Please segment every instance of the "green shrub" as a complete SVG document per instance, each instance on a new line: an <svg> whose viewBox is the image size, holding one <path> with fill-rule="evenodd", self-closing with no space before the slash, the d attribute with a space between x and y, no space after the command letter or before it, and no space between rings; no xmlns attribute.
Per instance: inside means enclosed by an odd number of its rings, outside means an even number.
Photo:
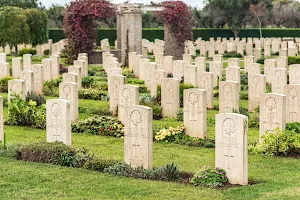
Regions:
<svg viewBox="0 0 300 200"><path fill-rule="evenodd" d="M152 108L153 114L153 118L154 120L158 120L162 119L162 107L161 106L153 105L147 105Z"/></svg>
<svg viewBox="0 0 300 200"><path fill-rule="evenodd" d="M241 91L240 92L240 99L243 100L248 100L248 91L246 90L247 91L243 90Z"/></svg>
<svg viewBox="0 0 300 200"><path fill-rule="evenodd" d="M139 99L140 105L144 105L146 106L153 105L157 105L156 98L152 97L151 94L147 93L142 93L144 94L140 94Z"/></svg>
<svg viewBox="0 0 300 200"><path fill-rule="evenodd" d="M86 162L91 159L90 155L89 155L87 150L83 149L76 150L69 146L59 142L50 143L40 142L42 143L37 143L22 145L16 150L17 159L25 161L43 163L57 164L58 165L72 167L80 167Z"/></svg>
<svg viewBox="0 0 300 200"><path fill-rule="evenodd" d="M14 79L13 77L9 76L5 77L4 77L0 79L0 92L8 92L8 81Z"/></svg>
<svg viewBox="0 0 300 200"><path fill-rule="evenodd" d="M111 116L112 114L110 111L109 107L99 107L95 109L91 109L90 113L93 114L101 116Z"/></svg>
<svg viewBox="0 0 300 200"><path fill-rule="evenodd" d="M173 163L169 164L168 164L164 166L164 170L165 174L167 180L175 180L179 179L180 173L180 168L178 167L179 166Z"/></svg>
<svg viewBox="0 0 300 200"><path fill-rule="evenodd" d="M179 179L180 175L180 171L178 166L172 163L172 164L167 165L159 167L156 167L152 169L144 169L143 167L139 167L135 168L130 165L122 163L121 164L117 164L108 167L103 170L104 173L113 174L113 175L129 177L144 179L157 180L162 180L173 181Z"/></svg>
<svg viewBox="0 0 300 200"><path fill-rule="evenodd" d="M177 113L175 114L177 114L176 119L178 121L183 121L184 120L183 115L184 117L183 113L184 115L183 109L179 109Z"/></svg>
<svg viewBox="0 0 300 200"><path fill-rule="evenodd" d="M90 76L94 76L99 72L103 70L104 69L98 68L93 68L88 70L88 75Z"/></svg>
<svg viewBox="0 0 300 200"><path fill-rule="evenodd" d="M223 169L218 168L214 169L209 167L204 166L201 171L197 172L193 177L190 182L191 183L197 186L199 185L203 186L212 187L218 187L222 186L228 182L228 180L226 176L226 171Z"/></svg>
<svg viewBox="0 0 300 200"><path fill-rule="evenodd" d="M139 93L147 93L148 92L148 88L145 86L141 86L140 84L139 89Z"/></svg>
<svg viewBox="0 0 300 200"><path fill-rule="evenodd" d="M254 110L252 114L253 115L250 115L248 122L248 127L250 128L254 128L258 129L259 128L260 114L259 112L260 108L258 105Z"/></svg>
<svg viewBox="0 0 300 200"><path fill-rule="evenodd" d="M118 119L112 117L102 116L94 116L78 122L74 124L72 124L72 131L78 133L89 133L95 135L100 135L109 136L120 137L124 136L124 128L120 121L118 121Z"/></svg>
<svg viewBox="0 0 300 200"><path fill-rule="evenodd" d="M25 54L29 54L36 55L36 50L35 49L25 48L23 50L22 48L19 52L19 56L23 56Z"/></svg>
<svg viewBox="0 0 300 200"><path fill-rule="evenodd" d="M288 65L296 64L300 64L300 56L289 56L288 59Z"/></svg>
<svg viewBox="0 0 300 200"><path fill-rule="evenodd" d="M107 101L109 99L108 96L107 91L103 91L98 89L88 88L80 88L78 92L78 97L81 99L85 99L98 100Z"/></svg>
<svg viewBox="0 0 300 200"><path fill-rule="evenodd" d="M267 155L278 156L284 156L298 154L300 153L300 134L295 132L296 131L282 131L279 129L275 129L272 133L268 132L263 135L262 137L262 141L259 143L253 146L251 149L254 153Z"/></svg>
<svg viewBox="0 0 300 200"><path fill-rule="evenodd" d="M91 160L90 160L86 162L83 166L84 169L96 171L103 172L104 169L117 164L120 162L114 160L110 160L100 159L102 160L96 159L98 160L95 159Z"/></svg>
<svg viewBox="0 0 300 200"><path fill-rule="evenodd" d="M10 103L8 105L8 115L7 119L5 123L8 125L15 126L17 125L22 126L29 126L35 128L45 129L46 127L46 108L45 104L39 106L38 107L36 102L35 101L31 101L27 102L22 99L17 95L13 95L13 98L10 99Z"/></svg>
<svg viewBox="0 0 300 200"><path fill-rule="evenodd" d="M225 52L223 55L223 57L237 58L241 58L244 57L240 54L236 52Z"/></svg>
<svg viewBox="0 0 300 200"><path fill-rule="evenodd" d="M215 146L214 141L207 138L201 139L203 138L197 138L191 137L185 134L185 127L182 125L175 128L171 127L167 128L163 128L158 131L159 127L154 127L153 130L157 131L154 136L154 140L158 142L171 143L179 144L189 146L193 146L209 148L214 148Z"/></svg>
<svg viewBox="0 0 300 200"><path fill-rule="evenodd" d="M241 86L248 86L248 74L241 74L240 81Z"/></svg>
<svg viewBox="0 0 300 200"><path fill-rule="evenodd" d="M94 74L94 76L105 77L107 77L107 74L104 69L102 69L100 70Z"/></svg>
<svg viewBox="0 0 300 200"><path fill-rule="evenodd" d="M51 50L48 49L44 50L43 54L46 56L49 56L50 55L50 51Z"/></svg>
<svg viewBox="0 0 300 200"><path fill-rule="evenodd" d="M289 131L295 131L296 133L300 133L300 123L298 122L295 122L291 123L287 123L286 126L286 130Z"/></svg>
<svg viewBox="0 0 300 200"><path fill-rule="evenodd" d="M249 117L249 113L247 108L241 107L239 107L239 111L238 111L234 109L233 108L233 113L236 113L244 115L248 117Z"/></svg>
<svg viewBox="0 0 300 200"><path fill-rule="evenodd" d="M143 85L146 83L142 80L138 79L129 78L125 81L127 81L127 84L139 85Z"/></svg>
<svg viewBox="0 0 300 200"><path fill-rule="evenodd" d="M51 96L58 97L59 95L59 85L62 81L62 77L49 81L47 81L44 83L43 92L45 96Z"/></svg>
<svg viewBox="0 0 300 200"><path fill-rule="evenodd" d="M256 63L263 64L264 64L264 62L266 58L264 56L260 56L262 57L260 58L256 61Z"/></svg>
<svg viewBox="0 0 300 200"><path fill-rule="evenodd" d="M39 106L43 104L46 104L46 100L43 96L39 94L36 94L33 92L29 93L26 95L26 101L28 102L33 101L37 103L37 106Z"/></svg>
<svg viewBox="0 0 300 200"><path fill-rule="evenodd" d="M133 71L128 68L123 68L122 73L122 75L127 77L128 78L135 78L135 74L134 76Z"/></svg>
<svg viewBox="0 0 300 200"><path fill-rule="evenodd" d="M85 76L87 77L83 77L82 80L82 87L85 88L90 88L94 86L95 84L95 83L94 79L90 76Z"/></svg>

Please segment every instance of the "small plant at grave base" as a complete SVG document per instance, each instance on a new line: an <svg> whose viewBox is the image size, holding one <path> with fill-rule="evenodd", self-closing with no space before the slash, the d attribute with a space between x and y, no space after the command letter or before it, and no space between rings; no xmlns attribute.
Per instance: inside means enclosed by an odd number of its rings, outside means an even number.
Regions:
<svg viewBox="0 0 300 200"><path fill-rule="evenodd" d="M83 77L82 80L82 87L85 88L89 88L93 87L95 83L94 79L90 76L85 76L87 77Z"/></svg>
<svg viewBox="0 0 300 200"><path fill-rule="evenodd" d="M176 118L172 117L165 117L161 119L161 121L168 122L175 122L178 120Z"/></svg>
<svg viewBox="0 0 300 200"><path fill-rule="evenodd" d="M139 85L139 93L147 93L148 92L148 88L145 86Z"/></svg>
<svg viewBox="0 0 300 200"><path fill-rule="evenodd" d="M244 57L240 54L236 52L225 52L223 56L224 57L237 58L241 58Z"/></svg>
<svg viewBox="0 0 300 200"><path fill-rule="evenodd" d="M92 159L94 160L90 160L86 162L83 166L84 169L96 171L103 172L104 169L114 165L119 164L119 162L118 161L107 159L109 160L101 159L102 160L96 159Z"/></svg>
<svg viewBox="0 0 300 200"><path fill-rule="evenodd" d="M38 107L36 102L31 100L27 102L22 99L17 95L13 94L9 104L8 105L8 116L6 121L5 122L6 125L15 126L17 125L22 126L27 126L35 128L44 129L46 128L46 108L45 104L39 105Z"/></svg>
<svg viewBox="0 0 300 200"><path fill-rule="evenodd" d="M248 117L249 117L249 113L247 108L241 107L239 107L239 111L238 111L234 109L233 112L234 113L236 113L244 115Z"/></svg>
<svg viewBox="0 0 300 200"><path fill-rule="evenodd" d="M78 92L78 97L81 99L85 99L98 100L107 101L109 99L108 96L107 91L103 91L98 89L97 87L97 89L89 88L80 88Z"/></svg>
<svg viewBox="0 0 300 200"><path fill-rule="evenodd" d="M5 77L4 77L0 79L0 92L8 92L8 81L14 79L13 77L9 76Z"/></svg>
<svg viewBox="0 0 300 200"><path fill-rule="evenodd" d="M147 93L144 93L140 95L139 99L140 105L150 106L151 105L157 105L156 100L156 98L152 97L151 94Z"/></svg>
<svg viewBox="0 0 300 200"><path fill-rule="evenodd" d="M138 79L127 79L127 84L142 85L144 85L146 83L142 80Z"/></svg>
<svg viewBox="0 0 300 200"><path fill-rule="evenodd" d="M185 134L185 129L184 125L182 125L175 128L172 127L166 128L160 126L158 127L154 126L153 128L154 134L154 140L158 142L161 142L179 144L189 146L203 147L208 148L213 148L215 147L214 140L212 140L206 137L204 138L192 137Z"/></svg>
<svg viewBox="0 0 300 200"><path fill-rule="evenodd" d="M64 66L61 64L59 64L59 74L62 74L68 72L68 68Z"/></svg>
<svg viewBox="0 0 300 200"><path fill-rule="evenodd" d="M250 115L248 122L248 127L251 128L257 128L258 130L259 126L259 121L260 113L259 115L260 108L258 105L254 110L252 115Z"/></svg>
<svg viewBox="0 0 300 200"><path fill-rule="evenodd" d="M45 96L59 96L58 88L60 83L62 82L62 77L49 81L47 81L44 83L43 92Z"/></svg>
<svg viewBox="0 0 300 200"><path fill-rule="evenodd" d="M173 78L173 73L172 72L168 72L167 74L167 78Z"/></svg>
<svg viewBox="0 0 300 200"><path fill-rule="evenodd" d="M133 167L130 165L123 163L118 163L114 165L112 165L104 169L103 172L106 173L115 175L120 176L130 177L143 179L156 180L174 181L179 179L180 175L180 171L179 167L175 164L174 163L165 165L166 166L159 166L155 167L152 169L145 169L141 166L142 167Z"/></svg>
<svg viewBox="0 0 300 200"><path fill-rule="evenodd" d="M50 55L50 51L51 50L47 49L45 50L44 50L43 54L46 56Z"/></svg>
<svg viewBox="0 0 300 200"><path fill-rule="evenodd" d="M260 154L275 156L285 156L292 155L290 156L296 155L300 156L300 134L295 132L296 131L281 131L281 130L277 128L272 133L270 132L266 132L262 137L262 141L256 145L250 146L250 150L255 153Z"/></svg>
<svg viewBox="0 0 300 200"><path fill-rule="evenodd" d="M37 143L22 145L16 149L16 156L18 160L28 161L32 162L45 163L54 164L63 166L74 167L82 167L83 164L92 159L92 158L88 153L87 149L80 149L76 150L69 146L60 142L49 143L41 142L42 143Z"/></svg>
<svg viewBox="0 0 300 200"><path fill-rule="evenodd" d="M28 102L32 101L36 102L37 106L39 106L43 104L46 104L46 100L42 95L34 93L35 92L31 92L27 94L26 97L26 101Z"/></svg>
<svg viewBox="0 0 300 200"><path fill-rule="evenodd" d="M222 169L218 168L216 168L216 169L204 166L201 171L197 172L192 178L190 182L196 186L201 185L201 186L214 187L218 187L222 186L228 182L228 178L226 176L226 171Z"/></svg>
<svg viewBox="0 0 300 200"><path fill-rule="evenodd" d="M256 63L263 64L264 64L264 62L266 58L263 56L257 60Z"/></svg>
<svg viewBox="0 0 300 200"><path fill-rule="evenodd" d="M183 115L184 117L183 113L184 115L183 110L184 109L179 109L177 113L176 114L176 120L179 121L183 121L184 119Z"/></svg>
<svg viewBox="0 0 300 200"><path fill-rule="evenodd" d="M300 133L300 123L298 122L294 122L290 123L287 123L286 126L286 130L289 131L295 131L296 133Z"/></svg>
<svg viewBox="0 0 300 200"><path fill-rule="evenodd" d="M89 133L95 135L100 135L109 136L120 137L124 136L124 127L121 123L120 121L113 117L103 116L95 116L84 120L82 120L74 124L72 124L72 131L78 133Z"/></svg>
<svg viewBox="0 0 300 200"><path fill-rule="evenodd" d="M135 78L135 76L132 71L133 70L131 70L128 68L123 68L122 73L122 75L127 77L128 78Z"/></svg>
<svg viewBox="0 0 300 200"><path fill-rule="evenodd" d="M100 72L102 70L98 68L93 68L89 70L88 71L88 75L91 76L95 76L97 72Z"/></svg>
<svg viewBox="0 0 300 200"><path fill-rule="evenodd" d="M178 167L179 166L173 163L169 164L168 164L164 166L165 175L168 181L169 180L175 180L179 179L180 175L180 168Z"/></svg>
<svg viewBox="0 0 300 200"><path fill-rule="evenodd" d="M184 133L185 129L184 125L182 125L175 128L171 127L168 129L162 129L158 132L156 133L155 138L156 141L173 142L175 141L177 137L181 137L186 134Z"/></svg>

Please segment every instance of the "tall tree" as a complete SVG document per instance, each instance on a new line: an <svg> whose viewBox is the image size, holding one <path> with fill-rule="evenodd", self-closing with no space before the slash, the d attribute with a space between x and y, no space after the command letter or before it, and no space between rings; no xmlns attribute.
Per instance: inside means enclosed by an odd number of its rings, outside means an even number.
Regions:
<svg viewBox="0 0 300 200"><path fill-rule="evenodd" d="M23 8L36 8L42 5L41 4L39 1L40 0L0 0L0 7L9 6L13 6Z"/></svg>
<svg viewBox="0 0 300 200"><path fill-rule="evenodd" d="M48 27L51 28L62 28L63 26L63 16L64 8L63 6L55 5L53 4L51 7L46 10L46 11L48 18Z"/></svg>
<svg viewBox="0 0 300 200"><path fill-rule="evenodd" d="M265 3L261 2L256 5L252 4L250 4L250 8L249 9L252 14L256 17L259 23L260 33L260 38L262 38L262 32L261 28L262 28L260 17L264 16L266 13L267 7Z"/></svg>
<svg viewBox="0 0 300 200"><path fill-rule="evenodd" d="M4 46L9 45L12 47L15 47L15 52L17 56L18 52L18 47L17 49L18 44L28 44L29 42L29 35L30 29L28 24L27 23L27 17L25 14L23 9L16 7L3 7L1 8L0 9L0 42L2 47L6 47Z"/></svg>
<svg viewBox="0 0 300 200"><path fill-rule="evenodd" d="M241 29L249 19L248 20L249 14L249 9L250 1L248 0L208 0L208 7L213 8L217 8L223 11L221 14L228 26L233 32L236 38L237 36L238 38L238 33L239 33Z"/></svg>
<svg viewBox="0 0 300 200"><path fill-rule="evenodd" d="M28 24L30 29L29 42L31 44L34 46L37 46L35 45L46 43L48 39L47 19L47 15L46 14L43 10L39 9L34 8L30 9L26 9L25 11L25 14L27 18L27 24Z"/></svg>

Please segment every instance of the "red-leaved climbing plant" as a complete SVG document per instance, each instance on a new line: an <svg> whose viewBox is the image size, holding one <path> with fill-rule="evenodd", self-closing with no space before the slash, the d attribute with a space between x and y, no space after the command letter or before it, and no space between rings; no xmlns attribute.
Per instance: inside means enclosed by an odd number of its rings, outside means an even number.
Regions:
<svg viewBox="0 0 300 200"><path fill-rule="evenodd" d="M192 14L191 11L187 5L181 1L165 1L160 4L164 7L164 11L155 12L155 14L161 22L170 27L172 31L178 42L183 42L186 40L191 40L193 35L192 30L194 22L192 18Z"/></svg>
<svg viewBox="0 0 300 200"><path fill-rule="evenodd" d="M95 24L95 20L102 20L111 16L115 15L115 7L109 1L103 0L76 0L71 2L69 6L65 9L64 16L64 30L65 34L68 39L67 51L70 55L73 60L77 58L78 53L84 52L87 53L91 53L93 49L97 36L97 28Z"/></svg>

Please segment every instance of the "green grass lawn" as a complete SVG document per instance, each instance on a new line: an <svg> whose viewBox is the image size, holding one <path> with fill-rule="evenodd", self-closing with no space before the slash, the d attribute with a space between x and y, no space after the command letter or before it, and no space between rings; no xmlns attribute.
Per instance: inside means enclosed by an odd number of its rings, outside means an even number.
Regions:
<svg viewBox="0 0 300 200"><path fill-rule="evenodd" d="M0 150L0 199L96 199L200 199L233 199L242 200L255 199L259 200L276 199L281 200L290 199L295 200L300 199L300 159L277 157L271 157L249 154L249 179L251 185L220 189L214 189L169 182L142 180L115 176L76 168L70 168L44 164L19 161L7 156ZM174 162L180 166L181 170L195 173L205 165L214 166L215 152L213 148L203 148L164 143L153 143L153 166L162 165ZM88 148L95 158L105 158L123 161L124 139L118 138L72 133L72 146L76 148ZM32 128L17 126L4 126L8 145L10 149L15 145L46 141L46 131ZM110 102L80 99L79 106L85 109L85 113L80 113L79 118L84 119L94 115L93 111L100 109L108 110ZM153 120L153 126L180 126L183 122L162 120ZM258 129L249 128L248 139L249 143L257 142L259 135ZM214 139L216 127L209 125L207 134L209 138ZM217 110L208 110L208 119L213 119L218 112ZM248 103L246 100L240 100L240 106L247 108ZM97 82L106 82L105 78L97 77ZM8 116L8 110L4 107L4 118ZM215 105L218 105L218 99L214 97ZM1 94L3 96L7 96L6 92ZM56 97L45 97L49 99ZM127 79L133 81L135 79Z"/></svg>

